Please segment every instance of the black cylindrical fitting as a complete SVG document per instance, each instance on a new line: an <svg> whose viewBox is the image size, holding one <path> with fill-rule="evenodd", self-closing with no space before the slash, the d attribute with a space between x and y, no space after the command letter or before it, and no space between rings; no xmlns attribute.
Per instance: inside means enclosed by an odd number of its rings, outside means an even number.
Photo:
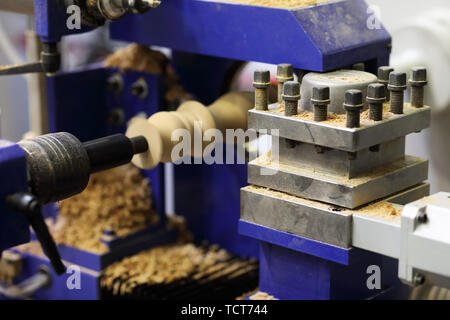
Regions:
<svg viewBox="0 0 450 320"><path fill-rule="evenodd" d="M83 145L89 157L91 169L91 173L93 173L109 169L129 163L135 154L144 152L148 150L148 145L146 139L142 137L137 137L132 140L122 134L114 135L83 143Z"/></svg>

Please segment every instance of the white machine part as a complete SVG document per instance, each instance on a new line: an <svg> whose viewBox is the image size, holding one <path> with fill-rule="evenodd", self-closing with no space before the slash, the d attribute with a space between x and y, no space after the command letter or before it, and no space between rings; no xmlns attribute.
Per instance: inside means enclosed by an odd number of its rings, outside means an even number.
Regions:
<svg viewBox="0 0 450 320"><path fill-rule="evenodd" d="M353 246L388 256L399 260L399 269L398 274L400 279L407 284L414 286L426 284L426 285L450 288L450 193L442 192L405 205L402 210L401 220L398 222L356 214L353 215Z"/></svg>

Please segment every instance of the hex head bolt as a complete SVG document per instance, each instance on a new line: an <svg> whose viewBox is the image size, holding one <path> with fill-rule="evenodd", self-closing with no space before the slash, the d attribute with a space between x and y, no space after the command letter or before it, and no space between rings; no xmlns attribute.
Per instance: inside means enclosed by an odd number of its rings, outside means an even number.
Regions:
<svg viewBox="0 0 450 320"><path fill-rule="evenodd" d="M115 94L119 94L122 93L124 86L124 81L121 75L117 74L115 74L107 79L106 85L107 89L115 93Z"/></svg>
<svg viewBox="0 0 450 320"><path fill-rule="evenodd" d="M372 84L368 86L367 102L369 103L370 111L370 119L376 121L383 121L383 104L386 100L386 90L384 85L380 83L377 84Z"/></svg>
<svg viewBox="0 0 450 320"><path fill-rule="evenodd" d="M390 112L394 114L403 114L404 104L404 92L407 88L407 77L406 73L396 72L392 72L390 75L388 88L391 92L391 101Z"/></svg>
<svg viewBox="0 0 450 320"><path fill-rule="evenodd" d="M418 108L422 108L424 105L424 86L428 84L427 77L427 69L423 67L416 67L412 69L412 76L409 82L411 86L411 106Z"/></svg>
<svg viewBox="0 0 450 320"><path fill-rule="evenodd" d="M282 101L283 87L286 82L295 80L294 79L294 75L293 66L290 64L279 64L277 68L277 78L276 78L278 82L278 103L281 103Z"/></svg>
<svg viewBox="0 0 450 320"><path fill-rule="evenodd" d="M360 113L364 106L363 101L363 96L362 91L352 89L345 92L345 98L344 107L347 112L347 128L360 128Z"/></svg>
<svg viewBox="0 0 450 320"><path fill-rule="evenodd" d="M149 91L148 85L145 79L141 78L136 81L136 82L132 84L131 89L131 93L139 98L139 99L144 100L147 98Z"/></svg>
<svg viewBox="0 0 450 320"><path fill-rule="evenodd" d="M313 105L314 109L314 121L319 122L326 121L328 117L328 106L331 102L330 97L330 88L326 86L319 86L317 87L313 87L313 89L311 101Z"/></svg>
<svg viewBox="0 0 450 320"><path fill-rule="evenodd" d="M386 96L386 101L390 101L390 93L388 89L389 80L390 72L391 74L394 70L394 69L388 66L383 66L378 69L378 82L384 85L385 86Z"/></svg>
<svg viewBox="0 0 450 320"><path fill-rule="evenodd" d="M301 97L300 92L300 84L296 81L289 81L284 84L283 89L283 93L282 98L285 103L285 116L293 116L298 114L298 101L299 101Z"/></svg>
<svg viewBox="0 0 450 320"><path fill-rule="evenodd" d="M256 110L268 111L268 89L271 83L270 80L270 71L266 70L258 70L254 72L254 80L253 85L255 89L255 106Z"/></svg>

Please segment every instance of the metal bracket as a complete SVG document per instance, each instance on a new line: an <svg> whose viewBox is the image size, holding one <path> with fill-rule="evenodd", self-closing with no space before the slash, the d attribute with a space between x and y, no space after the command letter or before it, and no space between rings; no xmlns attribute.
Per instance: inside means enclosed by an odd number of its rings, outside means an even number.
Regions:
<svg viewBox="0 0 450 320"><path fill-rule="evenodd" d="M426 204L419 202L414 202L405 206L402 212L400 234L400 246L399 269L398 273L400 279L410 285L415 285L414 280L414 268L410 264L408 260L409 256L408 251L410 245L410 235L412 235L416 229L418 225L418 219L421 214L425 214L426 210Z"/></svg>
<svg viewBox="0 0 450 320"><path fill-rule="evenodd" d="M445 193L441 192L432 196L412 203L405 206L403 210L401 219L399 267L398 274L400 279L404 282L410 285L416 286L424 284L445 287L450 287L450 235L447 228L450 224L450 193Z"/></svg>

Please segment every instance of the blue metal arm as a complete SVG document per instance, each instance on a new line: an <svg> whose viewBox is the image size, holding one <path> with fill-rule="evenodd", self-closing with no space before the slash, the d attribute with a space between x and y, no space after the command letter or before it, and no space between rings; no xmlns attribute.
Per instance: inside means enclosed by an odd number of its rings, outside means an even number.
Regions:
<svg viewBox="0 0 450 320"><path fill-rule="evenodd" d="M296 68L315 71L326 71L345 67L358 62L375 61L374 64L383 65L388 63L390 49L391 37L383 27L379 29L370 29L367 24L369 17L367 4L362 0L354 0L336 1L315 6L303 7L295 9L282 9L211 1L189 0L173 0L163 2L158 9L141 16L128 16L117 22L111 24L111 38L149 45L157 45L187 52L247 61L254 61L277 64L287 62L292 63Z"/></svg>

